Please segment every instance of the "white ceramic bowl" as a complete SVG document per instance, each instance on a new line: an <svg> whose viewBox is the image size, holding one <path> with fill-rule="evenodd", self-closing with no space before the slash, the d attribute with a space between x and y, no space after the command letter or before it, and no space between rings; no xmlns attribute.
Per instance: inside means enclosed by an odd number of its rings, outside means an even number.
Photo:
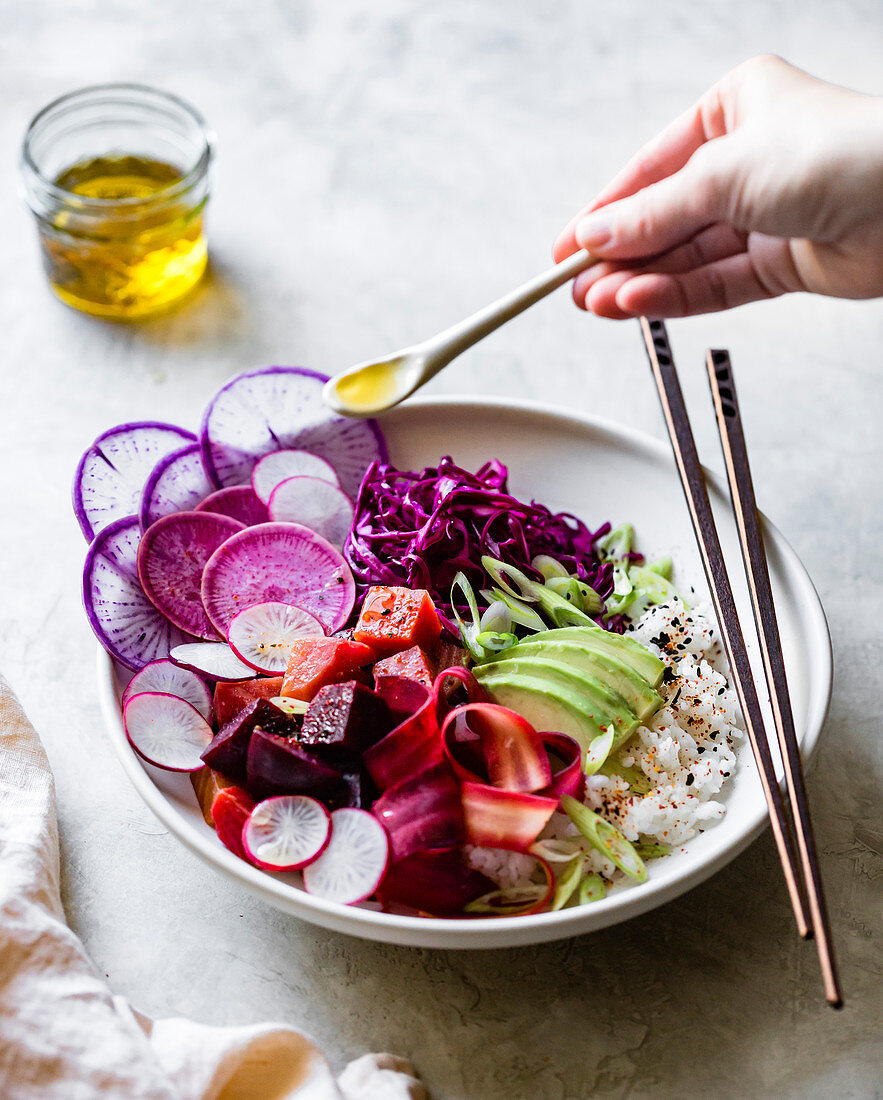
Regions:
<svg viewBox="0 0 883 1100"><path fill-rule="evenodd" d="M445 453L472 470L493 456L509 465L511 489L516 496L537 499L555 510L573 511L591 526L629 521L635 524L639 547L650 557L670 552L675 562L675 580L684 591L691 584L705 595L704 577L671 454L665 444L621 426L523 402L440 398L415 401L383 417L393 463L408 470L433 464ZM618 923L673 899L726 865L760 833L766 822L765 804L748 745L741 752L739 769L726 796L727 813L723 820L670 856L650 863L647 883L623 888L590 905L517 918L435 919L400 916L323 901L302 891L295 875L269 875L245 863L224 848L200 814L188 777L161 771L143 763L130 748L123 729L119 701L129 675L99 649L98 672L100 698L110 738L129 778L158 819L198 856L237 883L283 911L327 928L378 941L441 948L498 948L565 938ZM807 573L780 533L767 521L764 530L798 735L806 758L815 748L829 703L832 674L830 639L823 610ZM709 488L746 635L750 637L751 612L744 585L737 538L721 484L709 474ZM763 684L758 647L749 643L757 683Z"/></svg>

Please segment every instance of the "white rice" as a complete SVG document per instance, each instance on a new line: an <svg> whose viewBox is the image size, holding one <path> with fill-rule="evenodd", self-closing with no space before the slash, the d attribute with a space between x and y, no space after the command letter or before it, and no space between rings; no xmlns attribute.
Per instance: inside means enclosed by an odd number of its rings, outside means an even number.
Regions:
<svg viewBox="0 0 883 1100"><path fill-rule="evenodd" d="M630 636L641 642L669 666L660 690L666 702L646 726L640 726L625 748L613 754L612 762L640 772L652 786L648 793L633 792L625 778L597 775L587 778L586 804L621 830L629 841L678 847L725 816L725 804L719 799L736 773L736 747L744 735L737 700L724 675L725 663L709 606L703 604L688 610L678 598L668 603L651 608L629 629ZM476 847L469 852L469 862L503 887L525 884L536 864L529 856ZM588 866L612 883L625 879L611 861L595 850L589 853ZM567 816L555 813L541 837L560 838L579 835Z"/></svg>

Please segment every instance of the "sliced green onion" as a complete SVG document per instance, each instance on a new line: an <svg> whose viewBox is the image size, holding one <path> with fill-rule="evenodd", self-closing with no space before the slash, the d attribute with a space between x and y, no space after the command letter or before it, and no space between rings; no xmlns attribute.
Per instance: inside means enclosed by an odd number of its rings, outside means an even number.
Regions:
<svg viewBox="0 0 883 1100"><path fill-rule="evenodd" d="M510 610L513 623L524 627L534 632L544 631L548 629L548 625L537 612L527 604L500 588L494 588L489 590L482 590L481 594L483 598L489 602L499 601L504 603Z"/></svg>
<svg viewBox="0 0 883 1100"><path fill-rule="evenodd" d="M287 697L271 697L268 701L286 713L286 714L294 716L305 714L309 705L307 702Z"/></svg>
<svg viewBox="0 0 883 1100"><path fill-rule="evenodd" d="M672 598L679 598L679 593L671 581L661 574L648 568L639 566L632 566L629 575L635 591L636 596L644 607L669 602Z"/></svg>
<svg viewBox="0 0 883 1100"><path fill-rule="evenodd" d="M546 885L526 885L495 890L485 894L468 903L464 907L465 912L498 916L513 916L528 912L540 903L549 893Z"/></svg>
<svg viewBox="0 0 883 1100"><path fill-rule="evenodd" d="M539 604L541 609L551 620L556 627L587 625L593 627L597 625L594 620L565 598L557 594L544 584L534 581L519 570L485 554L481 560L482 566L497 584L512 597ZM508 584L511 578L519 587L519 591L513 591Z"/></svg>
<svg viewBox="0 0 883 1100"><path fill-rule="evenodd" d="M485 571L497 586L501 588L509 595L525 602L536 602L536 596L531 589L544 587L533 581L519 569L492 557L484 554L481 559L481 564ZM514 589L510 581L515 583Z"/></svg>
<svg viewBox="0 0 883 1100"><path fill-rule="evenodd" d="M620 561L625 559L627 554L631 552L634 542L634 529L631 524L627 523L614 529L595 544L595 550L602 559L612 561Z"/></svg>
<svg viewBox="0 0 883 1100"><path fill-rule="evenodd" d="M632 766L627 766L616 760L608 759L596 770L601 774L610 777L618 776L627 782L632 793L639 795L645 795L653 788L649 779L639 768Z"/></svg>
<svg viewBox="0 0 883 1100"><path fill-rule="evenodd" d="M604 605L600 596L591 586L575 577L570 576L564 577L555 576L546 581L545 587L556 594L563 597L579 609L589 614L597 614L603 609Z"/></svg>
<svg viewBox="0 0 883 1100"><path fill-rule="evenodd" d="M476 598L470 582L462 571L457 573L452 583L450 591L450 599L452 614L459 629L462 643L474 658L479 659L485 657L485 652L477 642L477 637L480 631L480 614ZM467 623L460 614L457 607L456 591L458 587L466 602L472 619L472 623Z"/></svg>
<svg viewBox="0 0 883 1100"><path fill-rule="evenodd" d="M586 842L582 836L563 838L549 838L536 841L529 848L530 853L551 863L569 862L575 855L586 851Z"/></svg>
<svg viewBox="0 0 883 1100"><path fill-rule="evenodd" d="M587 748L583 765L583 770L586 775L595 775L606 760L614 744L616 733L612 724L603 729L601 734L594 738Z"/></svg>
<svg viewBox="0 0 883 1100"><path fill-rule="evenodd" d="M531 562L531 566L539 572L543 577L545 581L555 578L569 578L570 575L565 567L554 558L548 555L541 554L534 557Z"/></svg>
<svg viewBox="0 0 883 1100"><path fill-rule="evenodd" d="M658 574L667 580L671 580L673 567L672 557L665 556L645 565L645 569Z"/></svg>
<svg viewBox="0 0 883 1100"><path fill-rule="evenodd" d="M617 828L571 796L564 794L561 798L561 805L579 831L596 848L629 877L641 882L646 881L647 873L643 861L633 846Z"/></svg>
<svg viewBox="0 0 883 1100"><path fill-rule="evenodd" d="M671 846L666 844L645 842L640 842L633 845L641 858L645 860L663 857L671 853Z"/></svg>
<svg viewBox="0 0 883 1100"><path fill-rule="evenodd" d="M551 904L552 911L559 910L565 906L577 889L584 870L584 855L580 853L572 858L564 867L560 876L556 876L556 884Z"/></svg>
<svg viewBox="0 0 883 1100"><path fill-rule="evenodd" d="M578 892L578 904L585 904L602 899L606 894L607 890L606 885L601 876L595 873L590 873L585 876L580 884Z"/></svg>
<svg viewBox="0 0 883 1100"><path fill-rule="evenodd" d="M512 647L519 641L518 637L512 633L503 633L492 631L482 631L475 639L477 646L482 650L482 656L486 656L491 653L495 654Z"/></svg>
<svg viewBox="0 0 883 1100"><path fill-rule="evenodd" d="M512 614L510 608L501 600L493 600L481 615L480 622L480 629L484 632L494 632L504 634L512 632Z"/></svg>

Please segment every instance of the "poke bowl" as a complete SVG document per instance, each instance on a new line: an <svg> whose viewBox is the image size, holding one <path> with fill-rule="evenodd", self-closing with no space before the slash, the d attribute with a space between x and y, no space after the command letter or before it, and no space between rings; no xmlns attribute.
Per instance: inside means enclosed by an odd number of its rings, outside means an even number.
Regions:
<svg viewBox="0 0 883 1100"><path fill-rule="evenodd" d="M157 689L125 694L134 671L99 646L98 679L101 706L112 745L136 790L163 825L210 866L278 909L332 930L384 942L438 948L497 948L571 937L621 922L675 898L725 866L761 832L767 822L765 802L746 740L738 734L738 715L724 708L718 721L697 730L684 721L672 747L668 722L686 681L656 685L665 698L640 726L637 719L620 739L609 726L599 726L627 764L595 772L590 755L598 750L598 735L580 744L581 785L577 800L591 818L587 835L577 807L564 816L565 794L552 817L541 818L538 831L519 843L503 839L498 861L480 844L459 845L472 874L511 899L520 881L528 899L543 896L536 912L528 904L507 909L481 903L486 893L455 912L432 912L428 904L412 905L408 888L394 888L389 867L408 868L414 847L410 843L412 823L398 836L395 812L382 812L390 803L388 794L404 788L413 777L401 772L362 801L359 812L385 823L393 847L383 871L390 893L380 888L350 905L334 898L334 891L304 889L305 876L312 866L319 869L330 850L328 836L315 843L321 854L309 856L305 871L292 856L276 862L253 858L257 849L235 852L223 843L196 796L192 763L184 771L155 766L139 740L134 717L127 723L123 706L134 696L146 708ZM715 630L703 606L705 591L699 558L671 456L662 443L627 428L534 403L456 398L431 398L411 402L385 415L379 427L387 449L380 460L384 470L407 471L445 470L443 455L468 477L481 472L491 460L505 471L505 490L519 501L540 502L551 516L580 517L596 536L605 521L634 524L635 542L619 550L622 562L635 561L637 570L670 557L674 564L667 587L628 622L625 614L620 629L626 645L642 645L676 674L683 656L689 664L691 684L712 677L699 701L707 716L730 698L725 669L691 635ZM439 726L446 730L442 769L453 768L461 795L502 784L499 771L459 750L457 729L469 726L471 705L483 737L484 705L520 717L536 747L536 729L552 763L552 786L542 786L550 777L523 784L514 801L537 812L565 789L552 790L563 772L564 751L550 739L560 727L527 708L534 725L518 715L518 698L496 670L511 667L534 674L546 661L530 654L538 634L524 634L508 620L504 625L522 636L508 637L507 630L481 629L477 617L471 627L465 605L470 602L460 587L460 613L439 588L435 593L446 638L473 643L449 664L470 666L471 674L488 687L478 697L455 695L443 706L437 693ZM807 573L776 527L763 523L798 734L805 760L816 746L829 703L832 672L830 641L822 608ZM709 488L725 555L738 561L738 542L720 483L708 473ZM600 817L614 823L633 838L623 849L611 838L614 867L594 833ZM541 873L518 880L517 860L537 862L547 867L548 891L543 894ZM741 578L733 573L733 586L743 621L750 621L750 606ZM659 771L666 801L658 813L651 802L653 770ZM568 650L573 644L553 618L548 640ZM445 871L439 853L452 849L442 837L426 865ZM482 839L468 833L469 823L484 820L485 809L471 810L466 802L467 842ZM357 510L366 493L353 491L362 469L345 474ZM606 588L607 623L617 607L628 604ZM270 787L259 792L258 806L269 807L278 793ZM479 647L494 633L508 638L484 654ZM683 820L673 809L687 802L699 812ZM684 790L683 783L697 791L705 781L712 785L704 800ZM749 640L750 657L757 677L762 668L758 650ZM607 554L615 557L608 538L623 530L620 526L592 543L600 547L607 536ZM332 822L347 804L327 799ZM674 637L673 616L692 624ZM293 703L297 721L312 704L299 701ZM715 768L705 765L719 749L725 762ZM265 828L251 801L252 829ZM495 578L506 592L510 576L505 570ZM239 527L220 533L222 543L239 534ZM209 479L203 493L217 491L217 481ZM138 538L157 521L149 516ZM204 737L218 738L218 722ZM555 591L565 592L568 582L563 578ZM564 726L578 741L581 730ZM384 512L375 495L371 508ZM351 638L356 611L347 623ZM671 843L660 842L671 827ZM639 871L630 861L639 852ZM350 547L346 558L359 564ZM367 599L363 586L356 605ZM641 773L652 776L649 788ZM265 451L280 449L260 443ZM507 725L504 737L515 736Z"/></svg>

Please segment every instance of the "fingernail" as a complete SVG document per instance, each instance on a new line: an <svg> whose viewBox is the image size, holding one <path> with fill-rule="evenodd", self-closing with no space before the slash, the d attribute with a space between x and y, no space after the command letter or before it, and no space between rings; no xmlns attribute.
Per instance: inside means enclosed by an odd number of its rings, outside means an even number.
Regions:
<svg viewBox="0 0 883 1100"><path fill-rule="evenodd" d="M581 247L589 250L603 247L610 243L612 236L612 223L606 212L602 210L591 214L578 223L575 230L575 235L577 242Z"/></svg>

